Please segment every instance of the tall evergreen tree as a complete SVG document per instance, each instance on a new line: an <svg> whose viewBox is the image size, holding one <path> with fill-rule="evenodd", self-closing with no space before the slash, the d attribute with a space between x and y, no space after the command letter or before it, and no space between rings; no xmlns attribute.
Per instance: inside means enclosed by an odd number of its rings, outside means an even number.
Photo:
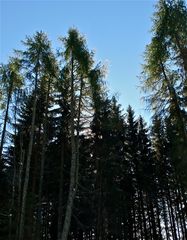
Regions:
<svg viewBox="0 0 187 240"><path fill-rule="evenodd" d="M65 217L61 239L67 239L69 231L70 224L74 199L75 198L78 185L79 165L79 144L80 124L81 113L82 107L83 95L85 91L85 85L92 62L91 56L87 48L85 40L78 32L76 29L70 29L68 33L68 37L64 38L63 40L65 47L64 55L67 62L67 66L69 67L71 87L70 88L70 121L71 143L71 159L70 182L69 191Z"/></svg>
<svg viewBox="0 0 187 240"><path fill-rule="evenodd" d="M0 239L38 239L52 240L69 239L99 240L108 239L135 239L156 240L185 239L187 234L187 208L185 182L186 111L185 106L185 61L184 57L185 47L185 26L178 25L176 16L181 16L180 23L184 22L186 9L183 1L159 1L154 19L153 38L146 52L146 62L144 66L144 89L151 94L149 99L154 111L154 116L150 132L142 117L136 118L133 109L129 106L125 114L115 97L109 97L103 78L105 73L101 64L94 66L93 53L88 50L85 38L75 29L70 29L67 36L61 39L63 44L63 49L58 58L54 55L47 37L43 32L38 32L32 37L27 37L25 43L26 51L17 51L19 59L15 59L8 64L1 67L1 81L7 84L1 85L1 102L5 99L5 105L8 110L7 114L11 119L9 137L0 143L7 142L3 149L2 167L0 173L0 208ZM14 83L8 104L7 95L2 96L2 92L8 93L11 78ZM170 23L175 18L173 31ZM17 82L21 88L17 90Z"/></svg>
<svg viewBox="0 0 187 240"><path fill-rule="evenodd" d="M19 59L13 57L7 65L1 65L0 70L1 88L2 94L4 99L3 99L5 107L5 114L3 124L3 128L1 136L0 151L0 161L2 161L2 156L3 146L5 142L5 136L7 123L8 121L10 104L13 93L15 90L16 89L21 87L22 83L22 78L20 72L20 67L21 67Z"/></svg>
<svg viewBox="0 0 187 240"><path fill-rule="evenodd" d="M153 35L151 42L147 47L145 55L145 63L143 69L143 79L142 86L146 93L150 94L148 97L150 104L154 112L160 112L161 116L168 114L177 127L177 130L180 136L179 140L177 144L180 154L178 161L176 164L180 172L180 166L187 162L186 158L187 154L186 150L187 148L186 115L185 103L186 75L186 44L187 24L186 26L187 10L184 1L168 1L160 0L157 5L157 9L154 16L152 29ZM181 173L183 175L187 175L186 174Z"/></svg>
<svg viewBox="0 0 187 240"><path fill-rule="evenodd" d="M19 237L20 240L24 238L24 223L26 202L28 186L29 181L30 169L31 158L33 146L34 134L35 130L36 108L38 95L38 91L40 84L40 80L43 74L47 72L49 61L49 56L51 56L50 42L48 40L46 35L42 32L37 32L32 39L32 37L27 37L26 42L25 40L24 45L28 48L24 51L20 52L22 56L23 60L22 60L25 70L26 68L27 77L29 77L29 80L33 81L34 88L33 89L34 94L33 105L32 119L30 133L28 149L26 164L26 169L25 178L23 186L22 203L20 218L20 222Z"/></svg>

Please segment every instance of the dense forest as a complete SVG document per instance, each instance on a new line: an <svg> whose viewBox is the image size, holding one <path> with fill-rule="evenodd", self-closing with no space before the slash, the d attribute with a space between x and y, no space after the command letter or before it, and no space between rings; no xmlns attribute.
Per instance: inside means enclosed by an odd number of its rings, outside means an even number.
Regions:
<svg viewBox="0 0 187 240"><path fill-rule="evenodd" d="M144 62L140 78L141 86L146 103L152 112L152 119L149 127L145 122L142 116L137 117L130 105L125 112L114 95L112 98L108 91L105 81L105 66L95 61L93 51L89 50L85 39L76 28L70 28L66 36L60 38L58 51L53 50L46 34L41 31L25 38L22 50L16 50L8 62L0 64L0 103L1 107L0 150L0 240L108 240L112 239L125 240L187 240L187 7L184 0L159 0L156 6L153 21L151 42L145 47Z"/></svg>

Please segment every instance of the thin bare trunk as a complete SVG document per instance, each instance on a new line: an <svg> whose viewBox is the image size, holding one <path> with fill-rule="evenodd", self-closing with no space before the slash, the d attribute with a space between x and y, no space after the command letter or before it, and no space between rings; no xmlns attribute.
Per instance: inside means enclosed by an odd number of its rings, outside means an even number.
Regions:
<svg viewBox="0 0 187 240"><path fill-rule="evenodd" d="M37 228L36 239L40 240L41 230L41 223L42 205L42 195L43 181L44 175L45 157L46 152L47 136L47 128L48 112L49 98L50 84L50 80L48 80L48 84L47 89L46 98L44 118L43 129L42 151L41 158L40 175L39 189L38 196L38 207L39 211L38 216L38 221Z"/></svg>
<svg viewBox="0 0 187 240"><path fill-rule="evenodd" d="M175 219L173 209L171 196L169 188L169 186L167 186L167 196L168 194L167 200L168 210L170 219L171 229L173 237L174 240L177 240L176 227L175 223Z"/></svg>
<svg viewBox="0 0 187 240"><path fill-rule="evenodd" d="M23 139L20 139L20 159L19 168L18 185L18 196L17 213L18 211L17 216L17 222L20 223L20 217L21 207L22 191L21 192L22 184L22 176L24 163L25 155L25 149L24 151L22 144L23 146ZM16 239L20 238L19 237L19 224L17 225L16 234Z"/></svg>
<svg viewBox="0 0 187 240"><path fill-rule="evenodd" d="M100 163L98 163L99 167L97 169L97 176L98 180L97 184L98 194L98 198L97 215L97 219L96 232L96 236L98 240L101 240L102 236L102 208L103 208L102 205L103 196L102 191L103 191L102 188L102 175L100 165ZM97 161L101 161L99 160L101 159L97 160Z"/></svg>
<svg viewBox="0 0 187 240"><path fill-rule="evenodd" d="M186 126L182 115L182 111L181 111L178 99L178 97L174 88L170 82L166 74L164 66L162 62L161 61L161 65L165 81L167 85L170 96L174 105L175 110L180 129L183 139L184 143L187 139Z"/></svg>
<svg viewBox="0 0 187 240"><path fill-rule="evenodd" d="M15 206L14 207L15 203L15 184L17 171L16 166L16 148L15 150L16 143L14 143L13 162L14 160L13 165L13 171L12 188L12 192L10 208L9 213L9 240L11 240L12 236L12 224L13 214L13 210ZM16 127L17 117L16 119L17 115L17 97L16 95L16 99L14 111L14 118L15 122L14 125L15 123L14 136L18 135L17 134Z"/></svg>
<svg viewBox="0 0 187 240"><path fill-rule="evenodd" d="M11 96L13 85L13 80L12 80L9 87L8 94L6 109L5 114L3 125L3 128L1 137L0 152L0 162L2 159L2 155L4 143L5 139L6 127L8 119L9 106L10 104Z"/></svg>
<svg viewBox="0 0 187 240"><path fill-rule="evenodd" d="M141 206L142 215L143 219L143 227L144 231L142 232L144 232L144 236L143 236L145 240L148 240L147 226L146 222L148 221L146 221L145 210L144 203L143 199L144 199L143 195L143 191L140 189L139 193L140 195L140 199L139 199Z"/></svg>
<svg viewBox="0 0 187 240"><path fill-rule="evenodd" d="M24 236L25 215L26 201L27 196L30 170L31 157L33 146L34 135L35 125L36 112L37 98L37 88L38 76L38 72L36 69L35 83L34 100L33 104L32 117L31 127L29 144L28 148L28 152L26 164L26 170L24 183L23 187L22 202L20 218L19 235L19 240L23 240Z"/></svg>
<svg viewBox="0 0 187 240"><path fill-rule="evenodd" d="M74 87L74 73L73 75L74 67L74 60L72 55L71 57L71 103L70 107L71 113L70 121L71 141L71 160L70 179L70 183L68 197L66 210L65 214L65 218L64 222L63 229L61 237L62 240L67 240L68 237L71 220L73 207L74 199L76 195L77 186L76 185L76 166L77 156L76 149L75 130L74 122L75 116L75 106Z"/></svg>
<svg viewBox="0 0 187 240"><path fill-rule="evenodd" d="M163 190L161 190L162 197L161 195L162 199L162 208L163 214L164 226L166 237L167 240L171 239L169 237L169 233L168 220L168 216L167 212L165 199L164 196Z"/></svg>
<svg viewBox="0 0 187 240"><path fill-rule="evenodd" d="M61 238L62 226L62 222L63 206L63 196L62 198L63 194L63 176L64 160L64 139L62 139L61 154L61 161L60 165L61 163L60 170L60 179L59 190L58 207L58 238L56 239L60 240Z"/></svg>
<svg viewBox="0 0 187 240"><path fill-rule="evenodd" d="M73 73L74 67L74 60L72 55L71 62L71 117L70 121L71 137L71 146L72 156L71 161L70 180L70 184L68 198L67 206L65 216L65 217L61 240L66 240L68 236L70 226L73 207L74 199L76 195L78 185L79 171L79 144L80 124L81 104L82 99L83 83L83 78L81 75L80 91L79 96L78 107L78 111L76 129L74 125L75 111L75 107L74 86L74 77ZM76 138L75 137L75 129L77 133Z"/></svg>

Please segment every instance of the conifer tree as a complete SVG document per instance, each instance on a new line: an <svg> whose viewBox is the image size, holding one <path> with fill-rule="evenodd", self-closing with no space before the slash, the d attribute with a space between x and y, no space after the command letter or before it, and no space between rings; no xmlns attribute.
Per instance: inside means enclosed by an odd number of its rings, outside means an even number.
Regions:
<svg viewBox="0 0 187 240"><path fill-rule="evenodd" d="M82 107L83 95L85 91L85 82L88 77L89 70L92 63L92 59L90 54L87 49L86 44L84 38L80 35L76 29L70 29L68 33L68 37L62 39L64 43L65 47L64 55L67 62L67 66L69 67L70 77L70 122L71 146L71 160L70 181L68 197L66 209L65 217L61 239L67 239L71 220L73 204L77 189L78 185L79 165L79 145L80 123L81 113Z"/></svg>
<svg viewBox="0 0 187 240"><path fill-rule="evenodd" d="M187 16L187 11L185 3L181 0L177 1L170 1L160 0L157 5L157 9L154 16L152 29L153 35L151 42L147 47L145 54L145 63L143 69L143 78L142 87L148 95L149 102L154 112L158 114L159 111L160 116L169 115L175 125L180 136L177 143L179 156L176 165L180 173L180 167L187 162L187 153L186 151L187 147L186 114L185 102L186 76L186 49L187 44L186 40L187 28L186 22ZM181 175L186 175L186 173L181 172Z"/></svg>
<svg viewBox="0 0 187 240"><path fill-rule="evenodd" d="M20 66L21 68L20 62L18 58L11 58L9 63L6 65L1 64L0 71L1 88L2 94L4 99L3 99L5 107L5 114L3 124L3 128L1 136L0 151L0 161L2 161L2 155L3 147L5 140L6 127L7 125L9 114L9 109L12 96L16 88L21 88L22 82L22 78L20 72Z"/></svg>
<svg viewBox="0 0 187 240"><path fill-rule="evenodd" d="M34 136L35 130L36 108L38 96L38 89L40 85L40 80L43 74L46 73L49 62L49 56L51 56L50 42L48 40L46 35L42 32L37 32L32 39L32 37L27 37L26 42L25 40L24 45L28 48L24 51L20 52L22 56L22 61L28 77L30 81L33 81L34 85L33 91L34 95L32 111L32 120L31 124L29 141L26 164L26 169L25 178L23 186L22 203L20 218L19 238L20 240L24 238L24 223L26 202L28 186L29 181L30 169L31 157L32 153Z"/></svg>

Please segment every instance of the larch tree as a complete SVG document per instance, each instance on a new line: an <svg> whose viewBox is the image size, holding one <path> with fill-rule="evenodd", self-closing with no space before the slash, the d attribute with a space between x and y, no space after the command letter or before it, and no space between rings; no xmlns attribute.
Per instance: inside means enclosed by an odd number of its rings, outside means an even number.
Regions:
<svg viewBox="0 0 187 240"><path fill-rule="evenodd" d="M74 201L78 185L79 165L79 144L80 128L81 112L83 108L84 102L83 98L86 88L86 82L88 79L89 68L90 69L93 62L92 58L92 54L88 51L85 40L79 33L76 29L70 29L68 33L68 37L62 39L65 48L64 55L67 65L69 69L70 77L70 124L71 146L71 159L70 180L68 196L64 222L61 239L66 240L68 236L69 232L70 225Z"/></svg>
<svg viewBox="0 0 187 240"><path fill-rule="evenodd" d="M0 68L0 77L1 85L2 89L1 89L3 97L2 96L3 104L5 107L5 114L3 122L3 127L1 135L0 152L0 161L2 160L2 156L3 148L5 140L5 136L7 123L8 121L10 104L13 93L14 92L16 88L20 88L22 84L22 78L20 73L21 63L20 65L20 60L17 58L11 58L9 63L7 65L3 65L3 63Z"/></svg>
<svg viewBox="0 0 187 240"><path fill-rule="evenodd" d="M186 59L185 55L187 43L186 41L187 27L187 10L184 1L180 0L172 1L160 0L157 5L157 9L154 15L152 32L153 34L151 42L147 47L145 54L145 62L143 66L142 79L142 88L148 95L147 99L149 104L155 113L159 112L161 116L169 115L172 123L176 126L180 136L177 144L180 149L178 159L177 165L180 171L182 166L184 166L187 161L186 157L187 155L187 140L185 99L186 79ZM187 173L181 172L182 176Z"/></svg>
<svg viewBox="0 0 187 240"><path fill-rule="evenodd" d="M47 146L49 131L48 133L49 125L49 121L48 117L49 113L49 108L51 105L52 100L52 96L54 89L55 83L58 78L58 73L59 73L58 69L58 65L54 55L51 50L52 49L48 49L48 54L44 55L45 67L44 72L40 80L40 90L44 95L44 112L42 122L43 122L43 126L42 133L43 131L42 142L41 158L40 173L39 187L38 194L38 206L39 208L37 230L37 239L40 239L42 231L40 230L41 226L42 218L41 220L42 204L43 183L44 175L44 171L46 155Z"/></svg>
<svg viewBox="0 0 187 240"><path fill-rule="evenodd" d="M149 131L142 117L136 118L133 109L129 106L126 113L122 109L116 98L109 95L104 80L105 70L100 63L95 66L93 58L93 53L88 50L85 38L75 29L70 29L66 37L61 38L62 50L58 56L54 56L48 37L42 32L38 32L32 37L27 37L24 43L26 48L22 51L17 51L17 62L14 70L13 65L2 65L0 76L0 100L4 104L5 114L8 105L8 115L11 120L7 127L7 135L3 150L3 167L0 172L0 240L9 239L24 240L42 239L49 240L75 240L135 239L156 240L184 239L187 234L187 205L183 177L185 175L186 139L185 76L185 46L186 42L185 25L186 8L183 1L159 0L154 18L153 37L151 42L147 47L143 72L143 88L148 95L149 102L154 112L154 118ZM7 101L10 88L10 77L15 80L9 102ZM18 84L23 92L23 96L17 96L17 88ZM10 74L15 71L15 76Z"/></svg>
<svg viewBox="0 0 187 240"><path fill-rule="evenodd" d="M22 63L28 79L34 86L32 90L34 94L33 100L32 113L32 118L30 130L30 135L26 163L25 180L24 178L23 188L20 218L19 229L19 238L20 240L24 238L24 229L25 215L25 211L27 195L29 179L31 158L32 153L34 136L35 130L36 108L38 97L38 90L40 85L40 81L43 74L47 72L49 61L49 56L51 56L51 50L50 43L46 35L42 32L38 32L32 37L27 37L25 42L23 42L26 47L26 51L20 51L19 53L22 59Z"/></svg>

